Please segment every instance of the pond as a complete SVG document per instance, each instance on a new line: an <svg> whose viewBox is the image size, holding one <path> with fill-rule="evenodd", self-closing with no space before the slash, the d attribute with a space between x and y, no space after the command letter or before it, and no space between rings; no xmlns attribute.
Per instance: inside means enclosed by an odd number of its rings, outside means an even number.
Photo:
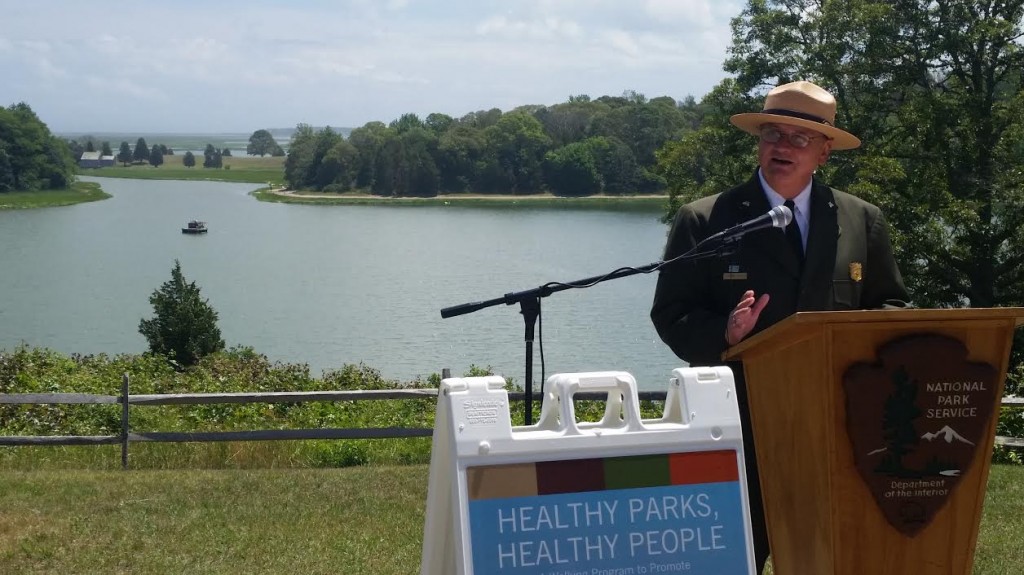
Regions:
<svg viewBox="0 0 1024 575"><path fill-rule="evenodd" d="M488 300L555 281L566 282L599 275L624 266L641 266L660 259L667 228L658 221L659 212L524 207L392 206L308 206L258 202L249 195L254 184L82 178L99 182L112 199L56 209L0 211L0 350L24 343L70 353L137 353L147 349L137 324L154 313L147 298L167 279L176 259L219 315L219 325L228 346L246 345L276 361L308 364L315 375L347 363L364 363L391 378L407 380L449 368L458 376L474 365L490 367L522 384L525 371L524 323L518 305L497 305L466 315L442 319L440 309L468 302ZM543 299L534 352L534 382L540 383L542 350L545 374L574 371L623 370L635 374L641 389L664 389L672 369L683 365L659 339L648 318L655 274L622 278L587 289L561 291ZM180 228L193 219L207 221L208 234L184 235Z"/></svg>

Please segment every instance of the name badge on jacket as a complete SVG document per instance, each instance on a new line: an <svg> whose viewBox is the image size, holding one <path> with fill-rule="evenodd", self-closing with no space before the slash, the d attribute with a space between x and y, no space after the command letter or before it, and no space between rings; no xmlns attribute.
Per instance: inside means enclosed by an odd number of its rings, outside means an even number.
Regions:
<svg viewBox="0 0 1024 575"><path fill-rule="evenodd" d="M728 270L723 274L723 280L747 280L747 272L740 272L740 266L732 264L728 266Z"/></svg>

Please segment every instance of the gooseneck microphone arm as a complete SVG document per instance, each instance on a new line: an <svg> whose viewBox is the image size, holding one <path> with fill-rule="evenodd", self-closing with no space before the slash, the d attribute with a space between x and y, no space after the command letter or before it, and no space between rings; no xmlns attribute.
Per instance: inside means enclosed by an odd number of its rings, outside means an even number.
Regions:
<svg viewBox="0 0 1024 575"><path fill-rule="evenodd" d="M729 255L722 250L731 250L733 245L748 233L768 227L784 228L792 219L792 213L786 206L777 206L765 214L712 235L701 241L691 250L667 261L660 261L639 267L624 267L603 275L586 278L567 283L554 282L525 291L507 293L501 297L483 301L462 304L441 309L442 319L462 315L500 304L512 305L528 298L545 297L553 293L569 289L590 287L605 281L658 270L663 266L679 261L695 260L715 256ZM714 248L709 251L708 247Z"/></svg>
<svg viewBox="0 0 1024 575"><path fill-rule="evenodd" d="M524 339L526 348L525 373L525 424L532 425L533 379L533 344L536 320L540 314L540 299L555 293L571 289L585 289L606 281L641 274L648 274L675 263L729 255L735 252L742 237L750 232L768 227L785 227L793 217L790 209L778 205L766 214L708 237L686 252L668 260L654 262L640 267L623 267L602 275L594 276L566 283L552 282L528 290L507 293L500 297L482 301L465 303L440 309L441 317L448 318L471 313L490 307L502 304L509 305L520 304L520 312L523 316L525 325ZM543 380L541 386L541 398L543 402Z"/></svg>

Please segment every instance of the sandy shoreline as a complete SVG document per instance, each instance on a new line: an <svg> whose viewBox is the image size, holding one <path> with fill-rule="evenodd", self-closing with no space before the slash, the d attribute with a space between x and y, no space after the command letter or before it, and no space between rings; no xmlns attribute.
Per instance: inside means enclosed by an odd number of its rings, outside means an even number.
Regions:
<svg viewBox="0 0 1024 575"><path fill-rule="evenodd" d="M400 202L405 201L424 201L428 200L437 201L465 200L482 201L490 200L507 202L512 201L529 201L533 200L556 201L571 201L588 200L592 201L607 200L652 200L657 199L668 200L668 195L647 194L643 195L603 195L576 197L566 197L553 195L548 193L525 195L493 194L446 194L429 197L389 197L366 194L342 194L298 192L285 188L279 189L269 189L268 193L286 198L315 199L390 201Z"/></svg>

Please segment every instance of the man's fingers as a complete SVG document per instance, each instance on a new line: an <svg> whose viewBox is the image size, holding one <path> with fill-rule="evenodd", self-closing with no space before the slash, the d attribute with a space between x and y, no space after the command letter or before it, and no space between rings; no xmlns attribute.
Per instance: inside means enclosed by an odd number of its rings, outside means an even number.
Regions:
<svg viewBox="0 0 1024 575"><path fill-rule="evenodd" d="M769 294L766 293L761 295L754 304L751 311L753 316L756 318L766 306L770 298Z"/></svg>
<svg viewBox="0 0 1024 575"><path fill-rule="evenodd" d="M755 302L755 296L753 291L747 291L741 299L737 307L748 307Z"/></svg>

